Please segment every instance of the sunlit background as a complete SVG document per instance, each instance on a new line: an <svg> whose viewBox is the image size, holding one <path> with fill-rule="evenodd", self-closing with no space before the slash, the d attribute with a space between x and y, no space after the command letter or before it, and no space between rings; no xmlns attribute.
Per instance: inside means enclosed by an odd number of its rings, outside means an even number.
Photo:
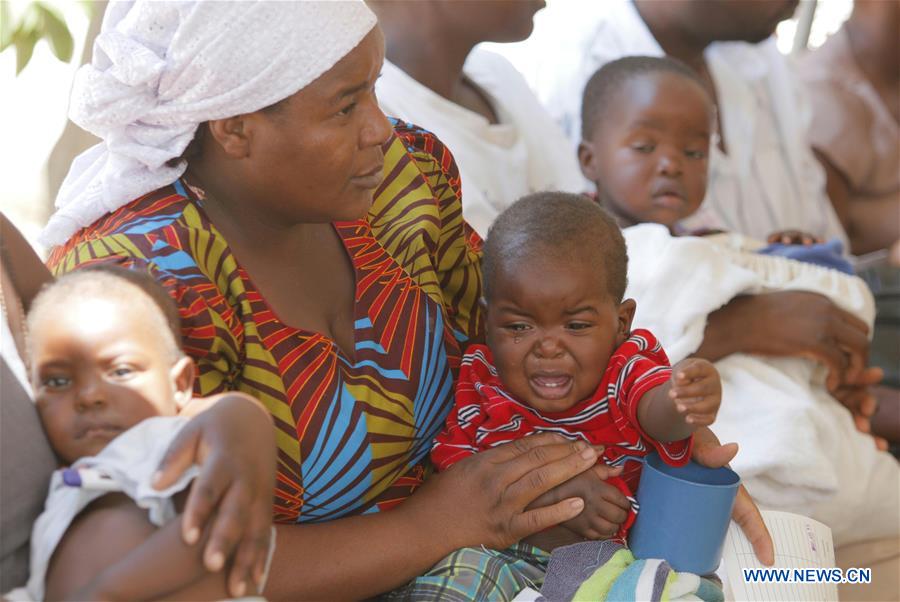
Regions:
<svg viewBox="0 0 900 602"><path fill-rule="evenodd" d="M83 57L85 40L89 27L91 10L99 14L104 5L98 2L92 5L73 0L44 0L63 16L75 42L73 58L70 63L63 63L55 57L46 41L37 42L31 62L16 76L16 56L12 46L0 54L0 130L2 137L0 148L0 207L33 243L52 209L47 166L49 158L66 125L66 112L72 77ZM848 18L852 8L852 0L819 0L810 30L809 48L817 48ZM530 53L535 51L520 44L492 45L492 48L505 55L524 72L530 63ZM779 49L786 54L791 52L798 22L796 18L779 23L777 33ZM14 17L27 8L30 0L0 0ZM548 0L548 4L587 2L597 2L601 0ZM541 48L541 52L553 52L553 48Z"/></svg>

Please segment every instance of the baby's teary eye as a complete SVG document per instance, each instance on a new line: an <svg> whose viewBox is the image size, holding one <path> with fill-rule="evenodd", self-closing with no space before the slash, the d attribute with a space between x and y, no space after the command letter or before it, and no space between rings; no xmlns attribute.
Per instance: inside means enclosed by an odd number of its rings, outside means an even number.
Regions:
<svg viewBox="0 0 900 602"><path fill-rule="evenodd" d="M567 328L571 330L583 330L591 327L593 325L587 322L571 322L567 324Z"/></svg>
<svg viewBox="0 0 900 602"><path fill-rule="evenodd" d="M513 323L505 326L504 328L512 332L519 333L529 329L529 325L522 323Z"/></svg>

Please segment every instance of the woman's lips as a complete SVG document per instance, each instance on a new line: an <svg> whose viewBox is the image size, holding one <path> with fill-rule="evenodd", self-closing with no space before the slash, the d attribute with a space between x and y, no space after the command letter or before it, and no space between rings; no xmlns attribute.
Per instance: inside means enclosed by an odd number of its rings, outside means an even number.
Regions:
<svg viewBox="0 0 900 602"><path fill-rule="evenodd" d="M380 185L383 179L383 163L373 169L353 177L352 180L358 187L369 189L373 189Z"/></svg>
<svg viewBox="0 0 900 602"><path fill-rule="evenodd" d="M531 387L536 394L543 399L554 400L565 398L571 391L573 384L573 378L565 374L535 374L529 378Z"/></svg>

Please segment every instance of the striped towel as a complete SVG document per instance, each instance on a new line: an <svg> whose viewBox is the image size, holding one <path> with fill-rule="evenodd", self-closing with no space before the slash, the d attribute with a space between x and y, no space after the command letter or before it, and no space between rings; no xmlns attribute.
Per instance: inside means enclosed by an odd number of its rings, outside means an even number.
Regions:
<svg viewBox="0 0 900 602"><path fill-rule="evenodd" d="M558 548L552 553L539 600L549 602L610 600L619 602L634 601L699 600L711 602L722 602L724 598L721 584L715 576L703 577L694 574L675 572L665 561L656 559L636 560L630 551L622 544L612 541L590 541Z"/></svg>

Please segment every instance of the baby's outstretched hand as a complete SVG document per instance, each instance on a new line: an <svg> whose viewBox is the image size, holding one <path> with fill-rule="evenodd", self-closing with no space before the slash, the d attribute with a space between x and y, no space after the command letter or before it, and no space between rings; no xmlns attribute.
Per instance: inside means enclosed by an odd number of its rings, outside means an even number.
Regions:
<svg viewBox="0 0 900 602"><path fill-rule="evenodd" d="M721 402L722 390L720 377L715 367L707 360L696 358L690 358L677 363L672 369L671 384L669 395L673 401L679 414L685 417L687 423L696 427L707 426L713 423Z"/></svg>

